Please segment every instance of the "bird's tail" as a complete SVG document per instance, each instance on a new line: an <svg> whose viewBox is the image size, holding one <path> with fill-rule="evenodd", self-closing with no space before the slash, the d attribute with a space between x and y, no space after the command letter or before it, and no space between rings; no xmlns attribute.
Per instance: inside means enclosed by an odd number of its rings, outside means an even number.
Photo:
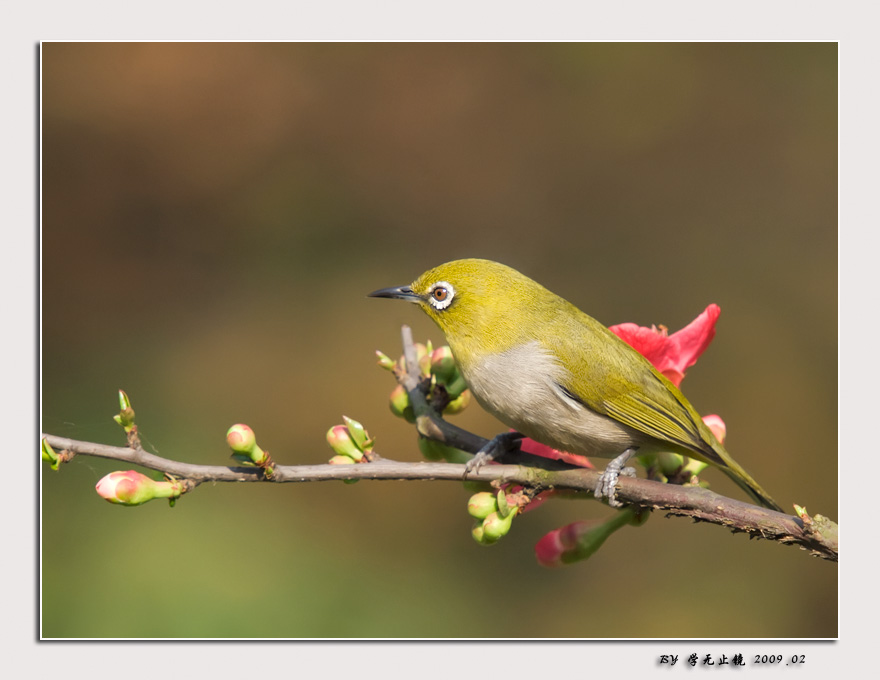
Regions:
<svg viewBox="0 0 880 680"><path fill-rule="evenodd" d="M773 499L730 455L721 445L715 442L713 448L715 452L723 461L723 465L717 466L751 497L761 505L770 509L780 512L786 512Z"/></svg>

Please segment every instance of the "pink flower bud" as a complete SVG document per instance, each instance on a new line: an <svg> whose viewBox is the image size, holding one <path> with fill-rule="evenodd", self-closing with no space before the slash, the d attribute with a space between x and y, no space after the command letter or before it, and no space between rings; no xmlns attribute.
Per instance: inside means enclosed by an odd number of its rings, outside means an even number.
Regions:
<svg viewBox="0 0 880 680"><path fill-rule="evenodd" d="M723 444L726 434L726 425L719 415L712 414L711 415L703 416L703 421L709 428L718 441L718 442Z"/></svg>
<svg viewBox="0 0 880 680"><path fill-rule="evenodd" d="M576 548L580 536L587 533L596 526L595 522L578 521L549 532L539 540L535 547L537 561L544 567L558 567L568 563L568 554Z"/></svg>
<svg viewBox="0 0 880 680"><path fill-rule="evenodd" d="M363 453L357 446L353 440L348 428L344 425L336 425L327 432L326 439L332 450L339 455L345 456L353 460L361 460L363 457Z"/></svg>
<svg viewBox="0 0 880 680"><path fill-rule="evenodd" d="M130 506L139 505L156 498L176 498L182 491L180 485L172 482L158 482L134 470L113 472L105 476L97 483L96 490L101 497L110 502Z"/></svg>
<svg viewBox="0 0 880 680"><path fill-rule="evenodd" d="M227 443L233 451L232 458L248 464L252 464L266 468L267 474L271 477L272 471L271 458L257 445L254 432L249 426L242 424L236 424L229 428L227 435Z"/></svg>
<svg viewBox="0 0 880 680"><path fill-rule="evenodd" d="M628 506L605 521L578 521L550 532L540 539L535 546L536 560L544 567L557 567L574 562L587 559L597 551L609 536L622 527L628 525L639 526L646 521L649 513Z"/></svg>
<svg viewBox="0 0 880 680"><path fill-rule="evenodd" d="M438 382L443 384L453 381L458 375L458 369L450 347L446 346L442 346L434 350L431 356L431 363L430 370L432 374L436 376Z"/></svg>
<svg viewBox="0 0 880 680"><path fill-rule="evenodd" d="M415 417L413 409L410 402L409 396L405 388L401 385L397 385L390 395L390 408L393 414L399 417L405 418L408 422L415 423Z"/></svg>
<svg viewBox="0 0 880 680"><path fill-rule="evenodd" d="M238 453L248 453L254 446L256 442L253 430L248 426L244 424L236 424L229 428L226 436L227 442L231 449Z"/></svg>

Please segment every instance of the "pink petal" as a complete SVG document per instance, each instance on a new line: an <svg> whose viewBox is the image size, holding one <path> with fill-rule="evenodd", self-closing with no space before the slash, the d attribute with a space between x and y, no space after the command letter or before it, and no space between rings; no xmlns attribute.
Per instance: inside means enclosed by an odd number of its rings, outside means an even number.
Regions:
<svg viewBox="0 0 880 680"><path fill-rule="evenodd" d="M720 314L720 306L711 303L698 317L684 328L670 336L664 327L641 327L633 323L628 323L611 326L611 330L645 357L676 386L680 385L687 368L695 364L698 358L706 349L715 336L715 325Z"/></svg>
<svg viewBox="0 0 880 680"><path fill-rule="evenodd" d="M570 464L587 468L594 469L588 458L581 455L560 451L529 438L523 438L521 441L521 450L530 454L554 460L561 460Z"/></svg>
<svg viewBox="0 0 880 680"><path fill-rule="evenodd" d="M560 529L556 529L548 533L539 540L535 546L535 553L538 563L546 567L556 567L563 566L561 559L564 549L559 539Z"/></svg>

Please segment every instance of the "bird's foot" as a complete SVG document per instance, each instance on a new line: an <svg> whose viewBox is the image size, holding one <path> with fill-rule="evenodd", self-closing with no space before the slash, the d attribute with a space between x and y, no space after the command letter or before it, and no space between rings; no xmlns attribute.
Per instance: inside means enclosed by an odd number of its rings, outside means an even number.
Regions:
<svg viewBox="0 0 880 680"><path fill-rule="evenodd" d="M600 476L594 491L594 496L598 499L606 497L610 506L617 508L622 507L624 504L616 500L616 492L615 488L620 475L631 477L635 477L636 473L635 469L631 467L624 467L627 462L636 454L636 448L630 448L612 460Z"/></svg>
<svg viewBox="0 0 880 680"><path fill-rule="evenodd" d="M525 436L518 432L506 432L496 436L490 441L466 464L465 469L464 477L467 477L470 473L478 471L482 466L500 457L506 453L517 450L520 440Z"/></svg>

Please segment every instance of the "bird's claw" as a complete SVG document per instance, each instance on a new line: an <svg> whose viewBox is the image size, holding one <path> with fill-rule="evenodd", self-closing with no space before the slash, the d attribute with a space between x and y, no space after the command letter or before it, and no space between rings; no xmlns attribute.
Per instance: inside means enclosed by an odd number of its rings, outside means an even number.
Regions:
<svg viewBox="0 0 880 680"><path fill-rule="evenodd" d="M610 507L619 508L625 504L616 499L616 485L620 476L635 477L636 473L635 469L631 467L624 467L625 463L636 453L635 449L628 449L611 461L606 468L601 474L594 490L594 496L598 499L605 497Z"/></svg>
<svg viewBox="0 0 880 680"><path fill-rule="evenodd" d="M471 460L466 463L465 468L464 477L479 470L483 466L509 452L519 448L519 440L525 436L517 432L506 432L498 435L486 444Z"/></svg>

